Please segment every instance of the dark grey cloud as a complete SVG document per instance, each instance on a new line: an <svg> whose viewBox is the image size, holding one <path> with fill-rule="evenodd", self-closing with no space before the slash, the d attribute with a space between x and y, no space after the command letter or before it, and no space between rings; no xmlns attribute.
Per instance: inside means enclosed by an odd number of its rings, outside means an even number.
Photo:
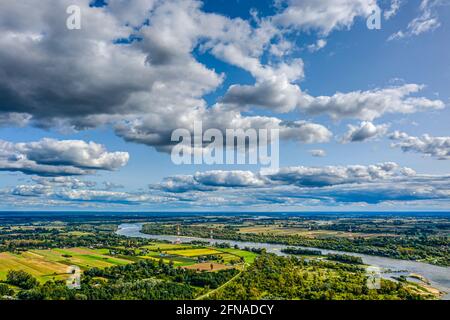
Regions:
<svg viewBox="0 0 450 320"><path fill-rule="evenodd" d="M26 126L29 122L31 118L30 114L12 112L10 113L0 113L0 127L12 127L10 126L17 127L22 127Z"/></svg>
<svg viewBox="0 0 450 320"><path fill-rule="evenodd" d="M233 61L241 56L257 62L267 44L278 31L266 23L254 29L249 22L203 12L199 1L138 1L129 6L120 1L110 1L104 8L90 8L87 0L62 0L55 4L43 0L37 9L33 1L28 0L21 3L2 3L0 9L0 71L5 76L0 78L0 114L4 113L3 118L19 115L38 127L68 127L78 130L110 123L114 125L116 134L128 141L146 144L166 152L171 149L170 134L176 128L191 128L194 121L202 121L205 128L268 128L276 127L283 131L281 136L303 142L325 142L331 135L324 126L310 124L282 125L280 119L273 117L248 117L241 115L240 110L229 110L218 105L208 109L203 96L215 90L222 83L224 76L198 62L192 53L200 45L214 54ZM302 74L302 61L298 60L288 65L283 63L276 66L258 66L256 73L291 78ZM70 3L82 7L82 30L71 31L65 28L65 9ZM131 35L139 36L140 41L121 44L113 43L118 39L127 39ZM33 12L33 19L28 19L29 12ZM126 22L139 27L131 28ZM291 90L298 91L296 87L291 85ZM11 119L3 122L14 123ZM142 24L147 18L149 23ZM12 22L10 16L16 16Z"/></svg>
<svg viewBox="0 0 450 320"><path fill-rule="evenodd" d="M302 94L299 87L282 80L277 79L270 81L263 81L258 83L253 86L249 85L232 85L222 100L224 104L238 105L240 108L255 107L260 107L281 112L286 112L294 110L297 106L301 95Z"/></svg>
<svg viewBox="0 0 450 320"><path fill-rule="evenodd" d="M201 106L204 102L198 98L221 84L221 76L203 66L181 47L183 39L195 44L195 39L189 40L189 35L181 34L169 48L175 55L185 53L182 60L163 67L149 62L160 48L147 48L146 43L163 46L163 42L153 42L150 37L159 26L147 25L140 30L145 39L139 44L114 44L115 39L127 38L137 31L124 24L132 16L142 18L141 24L147 18L153 5L151 1L139 1L128 7L118 1L113 1L105 8L90 8L88 0L41 1L38 7L34 1L25 0L21 2L1 2L0 7L0 101L1 112L14 112L31 116L34 124L45 127L64 125L79 129L96 126L128 117L134 119L138 115L154 113L155 118L171 105L180 111L189 104L182 101L191 101L193 107ZM82 14L82 29L73 31L66 28L66 8L70 5L80 5ZM169 4L164 5L158 1L162 7L159 14L163 15ZM172 6L174 13L184 11ZM165 40L169 41L171 35L167 34ZM173 30L171 34L176 34L178 30ZM172 109L172 115L178 113Z"/></svg>
<svg viewBox="0 0 450 320"><path fill-rule="evenodd" d="M196 109L189 113L188 117L177 118L170 114L161 115L159 118L145 117L132 121L125 121L117 124L115 128L116 134L128 141L154 146L160 151L169 152L174 142L170 142L170 138L172 133L175 128L182 128L188 130L193 137L193 128L194 122L202 123L203 132L211 128L220 130L225 137L227 129L233 130L240 129L244 130L251 129L278 129L280 139L294 141L307 144L314 143L324 143L329 141L333 134L329 129L322 125L304 121L283 121L275 117L257 116L242 116L239 112L232 110L223 110L219 105L209 109Z"/></svg>

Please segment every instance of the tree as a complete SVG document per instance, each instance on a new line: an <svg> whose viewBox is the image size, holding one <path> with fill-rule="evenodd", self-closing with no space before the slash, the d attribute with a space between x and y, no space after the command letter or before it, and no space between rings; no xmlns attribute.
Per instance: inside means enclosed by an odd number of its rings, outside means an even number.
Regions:
<svg viewBox="0 0 450 320"><path fill-rule="evenodd" d="M6 282L12 285L14 285L23 289L28 290L33 288L39 285L38 281L31 275L21 270L15 271L17 270L12 270L8 271Z"/></svg>
<svg viewBox="0 0 450 320"><path fill-rule="evenodd" d="M14 292L11 288L10 290L9 285L0 283L0 298L4 296L12 296Z"/></svg>

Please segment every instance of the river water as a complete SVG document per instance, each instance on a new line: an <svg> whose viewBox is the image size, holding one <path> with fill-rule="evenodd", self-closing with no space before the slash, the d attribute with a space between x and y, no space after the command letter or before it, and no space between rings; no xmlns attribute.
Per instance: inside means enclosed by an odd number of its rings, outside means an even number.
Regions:
<svg viewBox="0 0 450 320"><path fill-rule="evenodd" d="M446 300L450 300L450 267L442 267L420 262L396 259L349 252L345 252L318 248L307 247L298 247L300 248L320 250L324 254L332 253L335 254L344 254L361 257L365 264L377 267L381 269L385 278L391 278L395 276L403 275L407 276L412 273L421 275L427 279L433 287L438 289L446 293L442 298ZM174 242L179 238L181 242L202 241L207 241L211 243L226 243L232 246L238 245L241 248L247 247L254 248L265 248L267 252L279 255L287 255L281 252L281 249L289 247L296 247L279 244L263 243L223 240L219 239L215 240L193 237L179 237L172 235L152 235L141 233L143 223L133 223L131 224L120 224L116 234L125 236L168 241Z"/></svg>

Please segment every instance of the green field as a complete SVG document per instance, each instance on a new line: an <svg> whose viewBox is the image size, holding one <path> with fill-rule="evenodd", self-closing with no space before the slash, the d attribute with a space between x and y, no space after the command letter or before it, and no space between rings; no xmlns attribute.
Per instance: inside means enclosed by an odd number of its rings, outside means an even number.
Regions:
<svg viewBox="0 0 450 320"><path fill-rule="evenodd" d="M213 255L220 254L221 252L214 249L206 248L197 248L193 249L188 249L176 250L166 251L166 253L170 253L172 255L177 255L187 257L196 257L200 256Z"/></svg>
<svg viewBox="0 0 450 320"><path fill-rule="evenodd" d="M231 248L221 248L217 250L227 253L232 256L233 256L233 259L236 259L236 257L240 258L243 257L245 262L250 264L254 262L254 261L258 255L259 254L257 254L253 252L243 250Z"/></svg>
<svg viewBox="0 0 450 320"><path fill-rule="evenodd" d="M141 247L152 251L163 250L175 250L188 249L195 248L195 246L186 244L176 244L168 243L156 242L156 243L149 245L148 245Z"/></svg>
<svg viewBox="0 0 450 320"><path fill-rule="evenodd" d="M68 249L30 250L20 254L15 254L6 252L0 253L0 280L5 280L8 270L22 270L31 274L37 278L42 282L53 279L58 280L67 278L67 274L68 266L74 265L79 266L83 271L92 267L103 268L118 265L124 265L132 262L132 260L114 257L107 255L108 250L105 249L71 248Z"/></svg>
<svg viewBox="0 0 450 320"><path fill-rule="evenodd" d="M148 255L144 256L140 256L139 258L143 259L147 259L151 260L158 261L162 259L163 262L167 264L173 262L174 266L181 267L188 266L192 265L196 263L196 260L192 259L185 258L177 256L162 256L164 257L158 256L151 256Z"/></svg>

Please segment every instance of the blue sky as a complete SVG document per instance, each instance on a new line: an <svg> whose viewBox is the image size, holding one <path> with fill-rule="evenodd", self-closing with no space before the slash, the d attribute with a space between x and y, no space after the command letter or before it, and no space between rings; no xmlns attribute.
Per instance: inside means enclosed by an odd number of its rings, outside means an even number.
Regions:
<svg viewBox="0 0 450 320"><path fill-rule="evenodd" d="M275 1L213 0L209 1L177 0L109 1L95 7L87 0L44 2L37 9L33 1L0 3L0 182L1 210L206 210L210 211L417 210L448 210L450 195L449 175L450 141L448 125L450 89L449 37L450 3L444 0L341 0L283 0ZM169 132L181 127L189 128L195 119L210 128L277 128L281 131L280 171L269 175L262 174L258 165L173 165L170 156ZM66 29L67 6L74 3L81 8L81 30ZM368 30L366 19L378 7L381 15L381 30ZM140 41L117 43L117 39L125 39L135 35ZM312 156L311 150L322 150L323 156Z"/></svg>

